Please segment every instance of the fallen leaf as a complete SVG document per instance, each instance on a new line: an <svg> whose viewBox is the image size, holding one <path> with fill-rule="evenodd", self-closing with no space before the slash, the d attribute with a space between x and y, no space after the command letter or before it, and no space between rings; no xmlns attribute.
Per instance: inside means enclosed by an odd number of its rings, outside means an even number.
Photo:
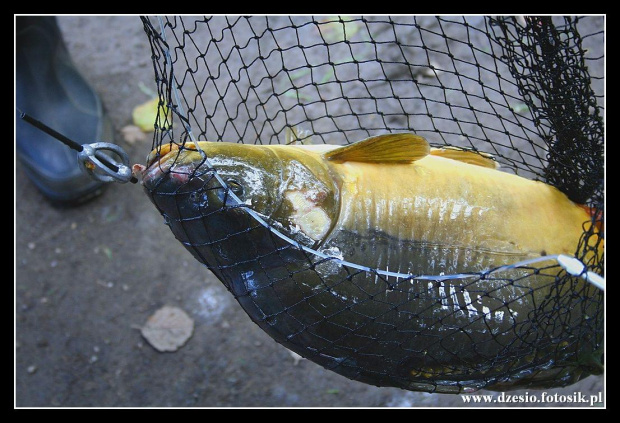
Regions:
<svg viewBox="0 0 620 423"><path fill-rule="evenodd" d="M104 255L105 254L108 259L112 259L112 251L109 247L105 246L103 248Z"/></svg>
<svg viewBox="0 0 620 423"><path fill-rule="evenodd" d="M148 132L154 131L154 127L159 111L159 97L156 97L135 107L132 113L133 123L143 131ZM162 104L162 120L168 114L168 110L166 106Z"/></svg>
<svg viewBox="0 0 620 423"><path fill-rule="evenodd" d="M141 142L147 140L147 134L141 130L138 126L134 125L128 125L120 129L123 139L130 144L137 142Z"/></svg>
<svg viewBox="0 0 620 423"><path fill-rule="evenodd" d="M320 20L318 30L327 42L332 43L342 42L352 38L363 26L356 20L352 20L347 16L343 16L338 19L338 21L332 20L333 18L327 18Z"/></svg>
<svg viewBox="0 0 620 423"><path fill-rule="evenodd" d="M170 352L175 351L185 344L192 334L194 325L193 320L180 308L169 306L164 306L155 312L147 321L141 329L142 336L157 350L162 352L166 351Z"/></svg>

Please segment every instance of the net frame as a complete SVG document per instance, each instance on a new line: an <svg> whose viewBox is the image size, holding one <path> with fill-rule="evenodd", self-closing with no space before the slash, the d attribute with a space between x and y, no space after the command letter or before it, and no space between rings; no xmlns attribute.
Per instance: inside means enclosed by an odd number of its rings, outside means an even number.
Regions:
<svg viewBox="0 0 620 423"><path fill-rule="evenodd" d="M325 17L278 17L275 24L267 17L220 17L186 22L182 17L142 19L153 50L153 62L160 101L153 146L204 139L242 142L255 137L255 143L291 143L286 131L292 129L300 140L305 138L297 126L308 123L314 141L348 144L381 131L411 131L434 138L436 146L458 146L492 153L506 171L553 184L575 201L589 205L594 211L590 226L584 223L584 233L574 253L592 271L603 276L604 262L594 253L601 243L590 243L591 236L601 238L601 229L595 223L604 219L604 164L603 95L594 93L590 83L604 78L591 74L585 60L598 61L603 57L585 58L584 39L602 37L602 32L579 36L578 17L549 17L521 19L514 17L485 18L473 24L463 17L381 17L377 18ZM389 291L415 279L435 281L462 279L465 287L474 281L500 279L506 267L455 275L415 275L362 266L307 247L285 235L247 207L255 222L246 232L262 228L286 244L273 240L276 252L291 248L301 250L312 268L334 262L346 269L350 279L363 272L384 281ZM595 344L602 346L603 328L603 294L571 292L583 309L593 310L597 317L574 330L579 333L570 339L596 338ZM556 308L566 294L566 286L577 287L575 280L556 263L542 267L527 262L511 264L533 275L549 274L558 293ZM512 369L500 377L489 377L482 383L463 380L448 389L432 383L417 383L412 389L449 391L492 386L517 378L521 369ZM245 207L204 156L205 162L236 207ZM401 41L402 28L418 32L419 43ZM452 53L455 44L466 44L472 55L466 59ZM208 27L207 47L202 46L191 36ZM227 267L201 256L202 261L216 273ZM379 64L383 78L370 77L365 69ZM312 51L326 49L327 61L313 61ZM562 91L561 101L555 102L540 93ZM404 95L403 83L417 85L416 95ZM319 41L302 44L308 31L316 31ZM277 35L291 28L297 34L292 41ZM388 94L379 94L375 85L389 85ZM583 145L588 156L575 167L575 157L583 154ZM336 105L344 101L350 105L344 114ZM456 78L456 85L446 83L445 73ZM253 35L244 40L239 37L249 29ZM410 104L414 102L424 105L420 112ZM383 53L383 45L398 46ZM199 76L198 69L208 69L206 75ZM233 292L238 300L248 294ZM534 68L538 70L527 77L522 75ZM293 58L305 58L297 66ZM268 94L260 93L266 83ZM211 107L206 100L216 97ZM179 75L180 64L187 69ZM213 246L222 240L211 240Z"/></svg>

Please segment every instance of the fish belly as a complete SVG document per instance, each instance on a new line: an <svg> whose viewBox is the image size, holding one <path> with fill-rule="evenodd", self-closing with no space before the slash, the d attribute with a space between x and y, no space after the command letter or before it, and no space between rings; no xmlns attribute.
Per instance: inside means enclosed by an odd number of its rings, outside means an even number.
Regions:
<svg viewBox="0 0 620 423"><path fill-rule="evenodd" d="M574 304L562 306L574 310L564 316L564 324L577 326L585 314L595 315L599 303L583 301L584 297L596 297L597 291L576 278L559 288L556 283L561 269L551 260L541 262L537 266L497 271L483 277L480 273L531 258L555 254L574 254L588 216L553 187L507 174L439 158L430 158L408 165L377 166L360 163L345 163L334 166L341 183L341 208L338 221L322 245L323 251L368 268L424 277L387 277L378 272L360 271L326 262L316 267L321 279L315 290L324 289L330 295L312 296L306 301L317 309L331 314L326 337L338 342L322 351L326 355L340 358L339 368L376 369L362 373L376 384L383 379L412 389L450 392L464 387L490 387L509 375L512 381L520 380L523 386L551 386L581 377L577 358L594 351L596 343L576 342L582 334L566 337L565 326L557 325L538 332L531 328L548 324L550 316L557 313L558 302L569 302L572 292ZM551 364L558 361L556 338L566 343L562 357L573 364L560 370ZM552 375L542 371L553 366ZM445 279L447 274L459 277Z"/></svg>

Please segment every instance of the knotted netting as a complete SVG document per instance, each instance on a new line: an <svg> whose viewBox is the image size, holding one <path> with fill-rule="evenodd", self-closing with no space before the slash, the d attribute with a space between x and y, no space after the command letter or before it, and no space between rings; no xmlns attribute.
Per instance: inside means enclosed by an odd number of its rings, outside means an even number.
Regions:
<svg viewBox="0 0 620 423"><path fill-rule="evenodd" d="M150 17L141 18L151 46L155 78L160 100L153 145L155 159L174 151L195 151L193 165L177 157L177 170L162 165L150 175L158 181L144 186L178 240L222 281L255 323L277 341L306 358L347 377L374 385L437 392L564 386L603 371L604 292L586 280L586 271L604 277L604 134L603 17L415 17L411 16L347 17L272 16ZM552 185L589 212L569 253L584 266L582 272L567 271L556 253L543 251L534 259L516 256L501 263L480 256L463 258L469 252L387 235L379 226L362 234L343 231L328 242L304 237L264 213L231 176L227 161L198 146L198 140L246 145L345 145L386 133L416 133L436 148L451 147L490 154L504 172ZM287 174L291 180L308 169L302 167ZM522 237L532 236L529 228L518 228ZM477 263L470 268L457 263Z"/></svg>

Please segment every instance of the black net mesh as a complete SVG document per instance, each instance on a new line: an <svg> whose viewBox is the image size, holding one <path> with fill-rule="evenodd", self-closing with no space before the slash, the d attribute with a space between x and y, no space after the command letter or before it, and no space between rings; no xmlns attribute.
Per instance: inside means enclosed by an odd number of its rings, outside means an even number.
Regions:
<svg viewBox="0 0 620 423"><path fill-rule="evenodd" d="M481 253L464 261L467 248L446 252L443 264L430 266L443 246L421 246L416 240L390 237L380 228L371 228L364 234L343 231L324 242L305 239L254 207L258 202L244 201L224 162L188 142L207 141L246 144L350 144L378 134L410 132L422 136L435 148L451 146L492 154L504 172L552 185L591 212L581 225L583 233L569 251L593 272L603 277L604 136L603 131L603 17L386 17L232 17L147 17L142 19L150 43L160 103L153 145L154 152L195 151L193 165L178 159L176 171L164 166L152 171L145 189L180 242L225 284L254 322L280 343L308 359L350 378L376 385L437 392L564 386L603 370L603 292L580 277L567 274L550 252L541 252L541 260L528 261L516 256L499 263ZM533 236L532 228L518 227L521 237Z"/></svg>

